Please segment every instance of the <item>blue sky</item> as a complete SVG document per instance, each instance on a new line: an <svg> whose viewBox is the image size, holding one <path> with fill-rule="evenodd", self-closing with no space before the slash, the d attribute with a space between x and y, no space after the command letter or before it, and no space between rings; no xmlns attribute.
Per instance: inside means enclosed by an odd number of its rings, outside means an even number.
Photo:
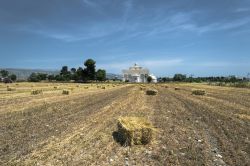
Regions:
<svg viewBox="0 0 250 166"><path fill-rule="evenodd" d="M171 76L175 73L193 74L195 76L228 75L234 75L245 76L250 70L250 0L152 0L0 0L0 67L44 69L60 69L63 64L72 67L83 66L83 61L89 57L97 61L97 67L106 69L110 73L121 73L121 70L127 68L136 62L140 65L149 69L154 74L158 76Z"/></svg>

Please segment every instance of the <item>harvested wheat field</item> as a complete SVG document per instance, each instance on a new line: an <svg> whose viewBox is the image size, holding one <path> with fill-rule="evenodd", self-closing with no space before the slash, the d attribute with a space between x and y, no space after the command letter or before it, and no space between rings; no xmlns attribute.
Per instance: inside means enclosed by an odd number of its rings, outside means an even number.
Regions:
<svg viewBox="0 0 250 166"><path fill-rule="evenodd" d="M138 84L121 84L113 85L103 84L99 85L64 83L20 83L16 84L9 84L9 88L16 90L9 90L5 84L0 84L0 165L77 165L176 165L249 165L250 161L250 89L211 86L202 84L165 84L145 85L146 89L157 89L157 95L147 95L144 89ZM122 117L138 117L146 119L151 122L155 130L152 140L148 144L127 146L121 145L117 139L118 135L117 130L118 119ZM201 89L205 91L206 95L192 95L192 89ZM71 90L68 95L61 94L64 89ZM43 92L32 95L34 89Z"/></svg>

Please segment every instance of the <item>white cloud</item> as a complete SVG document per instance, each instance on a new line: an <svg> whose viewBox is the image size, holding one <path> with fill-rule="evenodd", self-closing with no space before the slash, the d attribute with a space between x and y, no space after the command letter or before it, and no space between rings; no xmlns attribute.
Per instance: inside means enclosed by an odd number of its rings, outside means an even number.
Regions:
<svg viewBox="0 0 250 166"><path fill-rule="evenodd" d="M239 8L234 11L236 12L238 13L239 12L245 12L250 11L250 8Z"/></svg>
<svg viewBox="0 0 250 166"><path fill-rule="evenodd" d="M88 6L95 8L97 7L97 4L92 1L88 0L82 0L83 3Z"/></svg>
<svg viewBox="0 0 250 166"><path fill-rule="evenodd" d="M250 66L250 62L232 62L222 61L224 62L220 61L212 61L208 62L204 62L192 64L195 66L202 67L213 67L217 68L228 67L239 67Z"/></svg>

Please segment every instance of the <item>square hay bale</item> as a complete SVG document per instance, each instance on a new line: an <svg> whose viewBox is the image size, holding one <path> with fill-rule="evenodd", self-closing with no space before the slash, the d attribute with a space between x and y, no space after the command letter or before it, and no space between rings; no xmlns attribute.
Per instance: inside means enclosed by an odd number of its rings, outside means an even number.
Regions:
<svg viewBox="0 0 250 166"><path fill-rule="evenodd" d="M146 90L146 88L142 86L141 88L140 86L140 90L143 90L141 91Z"/></svg>
<svg viewBox="0 0 250 166"><path fill-rule="evenodd" d="M70 93L70 91L66 89L65 88L62 92L62 94L67 95L71 94Z"/></svg>
<svg viewBox="0 0 250 166"><path fill-rule="evenodd" d="M159 92L158 91L154 89L150 89L146 91L146 94L149 95L155 95Z"/></svg>
<svg viewBox="0 0 250 166"><path fill-rule="evenodd" d="M15 91L17 89L9 87L7 85L7 91Z"/></svg>
<svg viewBox="0 0 250 166"><path fill-rule="evenodd" d="M143 145L147 144L151 142L153 138L153 131L154 129L152 124L146 119L142 117L120 117L118 120L118 124L117 124L120 142L124 145L126 146L129 145L129 146L134 145Z"/></svg>
<svg viewBox="0 0 250 166"><path fill-rule="evenodd" d="M176 90L180 90L180 88L178 87L173 88Z"/></svg>
<svg viewBox="0 0 250 166"><path fill-rule="evenodd" d="M195 95L205 95L206 93L206 91L201 89L194 89L196 90L192 90L192 94Z"/></svg>
<svg viewBox="0 0 250 166"><path fill-rule="evenodd" d="M35 89L37 90L32 90L31 93L32 95L36 95L44 93L42 91L42 90Z"/></svg>

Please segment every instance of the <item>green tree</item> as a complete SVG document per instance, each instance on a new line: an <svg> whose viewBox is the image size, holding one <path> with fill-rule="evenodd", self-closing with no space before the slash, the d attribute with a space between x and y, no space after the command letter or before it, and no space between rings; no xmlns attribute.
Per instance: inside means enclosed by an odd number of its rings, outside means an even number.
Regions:
<svg viewBox="0 0 250 166"><path fill-rule="evenodd" d="M10 73L6 70L1 70L0 72L2 76L3 77L7 77L9 74Z"/></svg>
<svg viewBox="0 0 250 166"><path fill-rule="evenodd" d="M96 79L99 81L105 81L106 79L106 71L101 69L98 69L96 73Z"/></svg>
<svg viewBox="0 0 250 166"><path fill-rule="evenodd" d="M80 67L76 70L76 81L83 81L83 75L84 77L83 69L84 68Z"/></svg>
<svg viewBox="0 0 250 166"><path fill-rule="evenodd" d="M46 80L47 78L47 74L43 73L37 73L37 76L40 81L42 80Z"/></svg>
<svg viewBox="0 0 250 166"><path fill-rule="evenodd" d="M15 74L11 74L9 78L13 81L16 81L17 80L17 76Z"/></svg>
<svg viewBox="0 0 250 166"><path fill-rule="evenodd" d="M229 76L228 82L232 82L233 83L237 82L237 80L236 76L232 75L233 76Z"/></svg>
<svg viewBox="0 0 250 166"><path fill-rule="evenodd" d="M39 82L40 81L38 76L37 73L33 73L29 76L28 81L33 82Z"/></svg>
<svg viewBox="0 0 250 166"><path fill-rule="evenodd" d="M172 81L172 79L168 77L164 77L162 78L163 82L168 82Z"/></svg>
<svg viewBox="0 0 250 166"><path fill-rule="evenodd" d="M186 79L186 75L180 74L175 74L173 78L174 81L185 81Z"/></svg>
<svg viewBox="0 0 250 166"><path fill-rule="evenodd" d="M68 66L63 66L60 72L60 75L64 78L61 78L65 81L69 81L71 77L71 74L69 70L68 72Z"/></svg>
<svg viewBox="0 0 250 166"><path fill-rule="evenodd" d="M150 76L147 77L147 82L150 83L152 82L152 77Z"/></svg>
<svg viewBox="0 0 250 166"><path fill-rule="evenodd" d="M95 70L96 64L95 66L96 62L92 59L87 59L84 63L84 64L86 67L84 70L84 75L86 76L87 80L95 80L96 71Z"/></svg>
<svg viewBox="0 0 250 166"><path fill-rule="evenodd" d="M56 75L55 78L56 81L65 81L65 78L61 75Z"/></svg>
<svg viewBox="0 0 250 166"><path fill-rule="evenodd" d="M72 74L76 73L76 68L71 68L71 72Z"/></svg>
<svg viewBox="0 0 250 166"><path fill-rule="evenodd" d="M48 80L50 81L55 80L55 76L53 75L48 75Z"/></svg>
<svg viewBox="0 0 250 166"><path fill-rule="evenodd" d="M60 72L60 75L64 75L68 74L68 66L63 66Z"/></svg>

